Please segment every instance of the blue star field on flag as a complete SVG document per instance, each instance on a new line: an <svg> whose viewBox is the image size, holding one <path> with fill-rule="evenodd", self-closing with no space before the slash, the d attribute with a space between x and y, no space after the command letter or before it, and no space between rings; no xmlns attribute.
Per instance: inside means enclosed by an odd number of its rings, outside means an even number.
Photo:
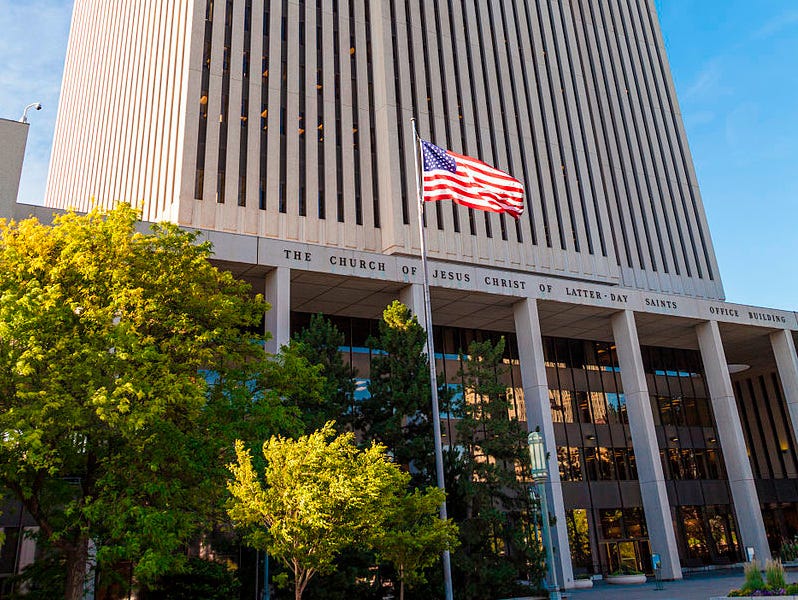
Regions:
<svg viewBox="0 0 798 600"><path fill-rule="evenodd" d="M456 160L443 149L425 140L421 140L423 159L423 171L441 170L445 170L453 173L457 173L457 165Z"/></svg>

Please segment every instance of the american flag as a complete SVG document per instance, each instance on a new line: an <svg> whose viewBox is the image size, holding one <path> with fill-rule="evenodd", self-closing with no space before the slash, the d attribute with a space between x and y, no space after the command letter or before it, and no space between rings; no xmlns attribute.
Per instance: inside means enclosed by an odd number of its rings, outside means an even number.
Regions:
<svg viewBox="0 0 798 600"><path fill-rule="evenodd" d="M507 213L518 219L524 211L524 187L517 179L474 158L447 151L427 141L420 140L423 160L423 197L425 201L451 200L462 205L481 210L500 213Z"/></svg>

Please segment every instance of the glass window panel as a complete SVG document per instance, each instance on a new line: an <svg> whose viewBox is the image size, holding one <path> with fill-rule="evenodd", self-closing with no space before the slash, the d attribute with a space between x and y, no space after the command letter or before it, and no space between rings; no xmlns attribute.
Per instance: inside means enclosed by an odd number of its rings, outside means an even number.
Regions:
<svg viewBox="0 0 798 600"><path fill-rule="evenodd" d="M626 530L626 537L633 538L647 538L648 536L644 513L642 507L633 507L624 509L624 522Z"/></svg>
<svg viewBox="0 0 798 600"><path fill-rule="evenodd" d="M593 422L597 424L604 424L608 423L607 409L604 398L604 394L600 392L590 392L589 394L591 407L591 411L593 416Z"/></svg>
<svg viewBox="0 0 798 600"><path fill-rule="evenodd" d="M580 423L593 423L587 392L581 391L575 391L575 402L578 412Z"/></svg>
<svg viewBox="0 0 798 600"><path fill-rule="evenodd" d="M608 413L608 422L616 424L628 424L626 409L625 395L621 393L613 393L615 392L605 394Z"/></svg>
<svg viewBox="0 0 798 600"><path fill-rule="evenodd" d="M695 403L697 415L697 425L701 427L713 427L711 412L708 400L705 398L695 398Z"/></svg>
<svg viewBox="0 0 798 600"><path fill-rule="evenodd" d="M614 449L615 466L618 480L626 480L630 479L627 464L626 457L627 451L623 447Z"/></svg>
<svg viewBox="0 0 798 600"><path fill-rule="evenodd" d="M571 481L582 481L583 479L581 464L581 453L579 448L571 447L569 448L570 458L570 465L571 469L570 474Z"/></svg>
<svg viewBox="0 0 798 600"><path fill-rule="evenodd" d="M722 506L706 506L709 528L709 532L718 554L732 558L736 553L736 540L732 530L731 523L727 509Z"/></svg>
<svg viewBox="0 0 798 600"><path fill-rule="evenodd" d="M708 479L707 467L706 462L706 452L701 449L695 449L694 452L694 462L696 471L697 479Z"/></svg>
<svg viewBox="0 0 798 600"><path fill-rule="evenodd" d="M571 479L570 453L568 447L564 446L561 446L557 448L558 461L560 477L562 481L570 481Z"/></svg>
<svg viewBox="0 0 798 600"><path fill-rule="evenodd" d="M575 569L579 571L592 572L593 568L592 551L590 541L589 523L586 509L575 509L566 511L566 518L572 562Z"/></svg>
<svg viewBox="0 0 798 600"><path fill-rule="evenodd" d="M672 479L677 480L684 479L684 476L680 453L678 449L669 448L667 452L669 467Z"/></svg>
<svg viewBox="0 0 798 600"><path fill-rule="evenodd" d="M684 534L684 542L686 551L689 558L705 561L709 559L709 550L707 544L701 516L698 507L694 506L681 506L679 509L680 520Z"/></svg>
<svg viewBox="0 0 798 600"><path fill-rule="evenodd" d="M698 412L696 404L696 399L691 397L685 397L683 402L685 425L690 426L700 426Z"/></svg>
<svg viewBox="0 0 798 600"><path fill-rule="evenodd" d="M613 454L612 450L609 448L598 448L597 458L600 480L609 481L615 480L615 474Z"/></svg>
<svg viewBox="0 0 798 600"><path fill-rule="evenodd" d="M569 390L561 390L560 394L563 419L563 422L570 423L576 422L575 396L573 392Z"/></svg>
<svg viewBox="0 0 798 600"><path fill-rule="evenodd" d="M608 539L619 539L623 537L622 520L622 511L619 509L603 509L599 510L603 538Z"/></svg>
<svg viewBox="0 0 798 600"><path fill-rule="evenodd" d="M723 479L721 467L717 451L714 449L706 449L707 477L709 479Z"/></svg>
<svg viewBox="0 0 798 600"><path fill-rule="evenodd" d="M597 449L595 448L583 448L585 467L585 473L588 481L599 481L596 454Z"/></svg>
<svg viewBox="0 0 798 600"><path fill-rule="evenodd" d="M671 399L663 396L658 396L657 401L659 409L660 420L663 425L670 425L674 424L674 421L671 409Z"/></svg>
<svg viewBox="0 0 798 600"><path fill-rule="evenodd" d="M583 369L586 363L585 356L585 343L581 340L569 340L569 345L570 357L568 363L569 366L575 369Z"/></svg>
<svg viewBox="0 0 798 600"><path fill-rule="evenodd" d="M553 423L561 423L565 422L563 406L562 405L561 390L549 389L549 395L550 405Z"/></svg>
<svg viewBox="0 0 798 600"><path fill-rule="evenodd" d="M681 449L681 459L684 475L684 479L695 480L699 478L697 468L695 463L694 454L692 449Z"/></svg>

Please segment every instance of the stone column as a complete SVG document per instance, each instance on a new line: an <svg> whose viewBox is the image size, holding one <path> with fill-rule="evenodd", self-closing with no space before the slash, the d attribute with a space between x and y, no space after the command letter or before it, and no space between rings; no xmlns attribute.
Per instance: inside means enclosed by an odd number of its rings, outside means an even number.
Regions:
<svg viewBox="0 0 798 600"><path fill-rule="evenodd" d="M35 561L36 553L36 540L34 536L38 533L40 527L24 527L22 535L24 536L21 543L20 554L18 561L18 567L16 572L20 573ZM27 583L19 590L25 593L29 591L29 583Z"/></svg>
<svg viewBox="0 0 798 600"><path fill-rule="evenodd" d="M777 365L778 372L791 421L794 440L798 441L798 359L794 342L791 331L787 330L781 330L771 334L770 338Z"/></svg>
<svg viewBox="0 0 798 600"><path fill-rule="evenodd" d="M549 454L549 478L545 484L549 510L555 514L556 522L551 531L552 542L554 547L554 566L557 571L557 578L563 588L573 588L573 574L566 519L551 410L537 305L537 301L533 299L526 299L514 304L515 330L518 342L520 366L528 431L532 432L538 427L544 439L546 449Z"/></svg>
<svg viewBox="0 0 798 600"><path fill-rule="evenodd" d="M290 339L290 290L291 270L286 267L278 267L266 274L264 295L266 300L271 304L271 308L266 314L265 327L272 337L266 344L266 351L273 354L279 352L281 346L287 344Z"/></svg>
<svg viewBox="0 0 798 600"><path fill-rule="evenodd" d="M753 547L758 560L763 561L771 557L760 507L730 376L717 321L710 321L696 325L696 330L720 444L722 450L743 547Z"/></svg>
<svg viewBox="0 0 798 600"><path fill-rule="evenodd" d="M410 309L417 318L422 327L426 328L425 321L425 312L424 289L422 284L414 283L401 288L399 300Z"/></svg>
<svg viewBox="0 0 798 600"><path fill-rule="evenodd" d="M612 326L619 362L622 385L637 466L639 482L652 551L661 555L662 574L663 579L682 579L682 574L678 550L654 424L649 392L633 312L628 310L615 314L612 318Z"/></svg>

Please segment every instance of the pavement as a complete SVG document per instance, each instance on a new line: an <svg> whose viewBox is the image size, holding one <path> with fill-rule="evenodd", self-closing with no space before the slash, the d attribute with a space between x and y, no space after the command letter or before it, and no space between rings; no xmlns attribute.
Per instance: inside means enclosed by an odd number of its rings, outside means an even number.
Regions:
<svg viewBox="0 0 798 600"><path fill-rule="evenodd" d="M729 590L740 587L745 579L741 569L729 572L690 574L682 580L660 582L663 589L658 590L655 582L650 579L648 583L640 585L610 585L603 581L596 581L593 588L589 590L568 590L563 593L563 597L572 600L638 600L707 600L711 597L724 596ZM785 576L788 583L798 582L798 572L788 571Z"/></svg>

